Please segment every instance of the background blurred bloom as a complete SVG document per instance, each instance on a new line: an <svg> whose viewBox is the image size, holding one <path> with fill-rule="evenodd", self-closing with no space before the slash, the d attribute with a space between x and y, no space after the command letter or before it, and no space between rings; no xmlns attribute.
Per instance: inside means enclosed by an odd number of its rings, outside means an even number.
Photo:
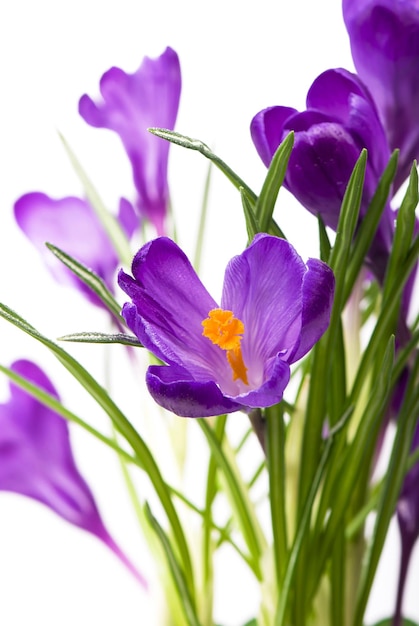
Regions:
<svg viewBox="0 0 419 626"><path fill-rule="evenodd" d="M146 347L169 366L150 366L147 375L147 385L152 396L161 405L179 415L187 417L203 417L249 408L270 406L280 401L290 376L290 364L301 358L321 336L328 326L334 290L334 277L331 269L319 260L310 259L306 265L287 241L267 235L259 235L241 255L233 258L227 266L220 307L209 295L185 255L174 242L166 238L159 238L142 247L134 258L132 268L133 278L121 270L118 283L133 301L123 306L123 314L129 327Z"/></svg>
<svg viewBox="0 0 419 626"><path fill-rule="evenodd" d="M419 535L419 464L417 463L410 470L405 477L397 507L397 518L399 526L401 539L401 556L400 563L399 584L397 597L396 618L400 619L404 591L409 565L411 560L412 552ZM412 444L411 452L414 452L419 446L419 426L417 426Z"/></svg>
<svg viewBox="0 0 419 626"><path fill-rule="evenodd" d="M333 69L322 73L313 83L307 94L307 111L301 112L289 107L275 106L261 111L251 121L251 136L260 156L267 167L280 143L291 130L295 131L295 139L284 183L285 187L312 213L321 216L326 225L336 230L343 197L351 174L362 149L368 148L368 159L360 216L364 215L377 186L380 177L390 157L390 152L384 132L371 97L357 76L343 69ZM375 274L382 279L393 235L393 214L389 205L384 213L370 253L370 260Z"/></svg>
<svg viewBox="0 0 419 626"><path fill-rule="evenodd" d="M353 60L358 74L370 91L373 97L386 132L391 150L400 148L399 168L395 181L396 190L408 176L412 161L419 158L419 92L418 85L419 63L419 5L417 0L343 0L343 15L350 39Z"/></svg>
<svg viewBox="0 0 419 626"><path fill-rule="evenodd" d="M14 492L34 499L44 504L65 520L93 534L105 544L130 570L143 586L146 586L146 581L125 556L105 528L90 489L78 471L72 453L67 422L52 410L12 383L10 387L10 400L0 406L0 490ZM28 360L20 360L13 363L11 369L58 399L58 395L52 383L38 366Z"/></svg>
<svg viewBox="0 0 419 626"><path fill-rule="evenodd" d="M150 134L146 129L150 127L174 128L178 110L181 86L181 79L179 59L175 51L168 47L160 57L153 59L145 57L139 69L134 74L128 74L119 68L113 67L104 74L100 81L100 90L103 100L97 104L87 95L83 95L79 103L79 113L87 123L95 127L110 129L118 133L131 162L135 186L138 193L137 205L140 213L154 224L158 234L164 233L164 219L167 212L169 197L167 177L169 143Z"/></svg>
<svg viewBox="0 0 419 626"><path fill-rule="evenodd" d="M60 199L54 199L41 192L33 192L24 195L16 201L14 208L16 221L21 229L36 248L55 278L60 282L75 286L93 303L102 306L100 299L78 278L55 257L46 246L46 242L51 243L94 271L105 283L110 290L114 292L114 281L118 258L111 242L96 214L88 202L76 197L68 197ZM120 199L118 220L129 239L137 224L134 209L126 199Z"/></svg>

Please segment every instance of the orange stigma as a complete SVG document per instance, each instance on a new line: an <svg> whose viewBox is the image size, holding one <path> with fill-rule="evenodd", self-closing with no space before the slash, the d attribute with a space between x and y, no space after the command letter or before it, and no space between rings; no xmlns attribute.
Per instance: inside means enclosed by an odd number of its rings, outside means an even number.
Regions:
<svg viewBox="0 0 419 626"><path fill-rule="evenodd" d="M232 311L217 308L210 311L207 319L203 320L202 325L204 329L202 334L209 339L211 342L227 352L226 356L233 372L233 380L241 379L247 386L248 382L247 375L247 369L244 364L240 345L244 331L244 326L243 322L234 316Z"/></svg>

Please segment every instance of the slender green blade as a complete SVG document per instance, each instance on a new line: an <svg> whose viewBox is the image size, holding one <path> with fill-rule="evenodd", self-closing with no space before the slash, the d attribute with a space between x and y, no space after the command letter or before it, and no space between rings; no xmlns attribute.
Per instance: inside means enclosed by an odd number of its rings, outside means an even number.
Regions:
<svg viewBox="0 0 419 626"><path fill-rule="evenodd" d="M259 197L256 203L256 215L262 232L268 232L278 194L284 179L294 142L294 133L290 132L277 149L272 160Z"/></svg>
<svg viewBox="0 0 419 626"><path fill-rule="evenodd" d="M180 604L183 609L187 623L191 626L200 626L200 622L196 613L196 609L183 573L172 547L170 540L157 520L153 515L148 504L146 504L145 511L150 524L154 530L160 542L167 559L168 564L180 602Z"/></svg>
<svg viewBox="0 0 419 626"><path fill-rule="evenodd" d="M188 149L197 151L210 160L216 165L233 184L239 191L241 188L245 189L252 203L256 203L257 196L235 172L223 161L216 155L211 150L205 143L198 139L194 139L171 130L159 128L148 128L149 132L161 138Z"/></svg>
<svg viewBox="0 0 419 626"><path fill-rule="evenodd" d="M126 323L120 314L121 308L101 278L97 274L63 251L50 243L45 244L51 252L99 297L104 304L113 315L119 322Z"/></svg>
<svg viewBox="0 0 419 626"><path fill-rule="evenodd" d="M245 541L252 559L252 567L256 577L260 580L261 576L260 562L263 549L263 534L260 528L257 518L252 510L250 502L247 495L244 491L244 486L239 482L238 477L213 430L206 421L201 419L198 423L204 433L205 436L219 468L225 479L226 485L235 513L237 521L240 527Z"/></svg>
<svg viewBox="0 0 419 626"><path fill-rule="evenodd" d="M61 341L85 343L114 344L120 344L138 347L143 347L143 345L135 336L127 335L121 333L113 334L109 334L97 332L82 332L78 333L73 333L57 338Z"/></svg>
<svg viewBox="0 0 419 626"><path fill-rule="evenodd" d="M129 265L132 259L132 255L127 238L117 219L108 211L102 200L69 144L60 132L59 136L72 165L84 188L87 197L90 203L97 215L112 243L120 261L126 265Z"/></svg>

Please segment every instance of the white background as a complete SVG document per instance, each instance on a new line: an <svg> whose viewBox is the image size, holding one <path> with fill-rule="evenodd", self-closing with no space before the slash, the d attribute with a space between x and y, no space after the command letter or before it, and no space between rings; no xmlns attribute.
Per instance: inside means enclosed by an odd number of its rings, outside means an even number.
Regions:
<svg viewBox="0 0 419 626"><path fill-rule="evenodd" d="M304 108L305 93L314 78L325 69L341 66L353 68L339 0L250 1L101 0L16 0L0 5L0 56L1 72L0 129L0 298L51 338L78 330L106 330L106 319L74 292L55 285L34 251L14 225L12 210L14 200L27 191L39 190L56 197L83 194L56 134L59 129L67 138L109 207L115 208L120 195L133 196L130 168L116 135L88 127L77 114L78 99L84 92L97 97L100 76L114 64L128 72L136 71L144 55L158 56L168 44L178 52L182 66L183 86L177 129L208 144L258 192L265 170L250 141L249 124L254 114L266 106L280 104ZM151 601L116 559L93 538L63 522L43 507L12 494L0 493L0 623L6 626L134 625L153 624ZM80 467L94 491L108 528L133 561L147 574L147 560L115 457L83 432L71 430ZM221 174L214 171L203 278L216 298L221 288L223 268L230 257L244 249L245 237L239 196ZM207 164L202 156L173 146L170 164L170 182L180 242L188 254L192 253ZM17 358L30 357L43 365L71 408L106 431L104 417L80 395L69 377L46 351L1 320L0 325L0 363L7 365ZM217 601L217 618L226 626L237 626L251 617L256 605L256 595L237 571L225 573ZM313 219L282 191L276 218L303 257L318 255ZM392 528L392 542L380 571L368 615L369 622L392 613L397 569L397 528ZM116 391L131 420L137 426L148 406L139 376L136 394L130 386ZM103 375L104 350L91 346L70 350L99 377ZM415 588L419 568L412 572L407 614L419 620L419 601ZM7 384L1 379L0 392L6 393Z"/></svg>

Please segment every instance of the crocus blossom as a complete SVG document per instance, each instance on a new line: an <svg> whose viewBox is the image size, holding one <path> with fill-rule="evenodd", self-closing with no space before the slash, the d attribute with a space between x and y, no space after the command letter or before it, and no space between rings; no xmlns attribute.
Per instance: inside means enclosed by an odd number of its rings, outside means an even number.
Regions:
<svg viewBox="0 0 419 626"><path fill-rule="evenodd" d="M268 167L278 146L290 131L295 131L295 139L284 183L285 187L313 214L321 216L326 225L336 230L342 201L350 176L363 148L368 149L368 158L360 216L363 216L377 187L378 181L390 157L390 150L372 98L357 76L343 69L333 69L322 73L313 83L307 94L307 109L301 113L290 107L275 106L262 110L251 121L251 135L256 148L264 163ZM370 255L374 272L382 279L392 239L394 216L388 205L382 217Z"/></svg>
<svg viewBox="0 0 419 626"><path fill-rule="evenodd" d="M403 595L409 566L413 550L419 535L419 465L418 463L410 469L405 478L397 505L397 516L401 539L401 554L399 580L396 609L396 618L400 621L401 614ZM413 453L419 446L419 427L417 426L414 436L411 449ZM400 622L395 620L395 624Z"/></svg>
<svg viewBox="0 0 419 626"><path fill-rule="evenodd" d="M418 85L419 63L419 5L417 0L343 0L343 14L350 41L353 60L358 74L370 91L373 97L386 132L391 149L400 148L399 168L395 181L396 189L408 176L413 160L419 158L419 92Z"/></svg>
<svg viewBox="0 0 419 626"><path fill-rule="evenodd" d="M91 533L103 542L129 569L144 587L147 582L130 562L117 545L105 527L89 487L77 469L71 449L67 421L16 385L12 383L10 387L10 399L5 403L0 405L0 491L8 491L26 496L44 504L63 519ZM11 369L40 388L58 399L57 392L49 379L37 365L27 360L19 360L12 364Z"/></svg>
<svg viewBox="0 0 419 626"><path fill-rule="evenodd" d="M118 258L110 240L94 211L88 202L76 197L54 199L41 192L33 192L24 195L17 200L14 207L16 221L21 229L38 251L55 278L60 282L73 285L79 290L93 303L101 305L99 298L78 278L55 257L46 246L46 242L53 244L95 272L105 283L110 290L114 291L115 272L118 264ZM137 223L134 209L126 199L121 199L119 209L118 219L128 238L132 235Z"/></svg>
<svg viewBox="0 0 419 626"><path fill-rule="evenodd" d="M155 59L145 57L137 72L129 74L118 68L114 67L107 71L100 80L100 90L103 100L97 104L87 95L83 95L79 103L79 113L90 126L111 129L119 135L131 163L135 185L138 195L138 208L141 214L153 223L160 235L164 230L164 220L168 207L169 195L167 177L169 143L150 134L147 129L151 127L174 128L178 110L181 86L181 78L179 60L175 51L168 47L161 56Z"/></svg>
<svg viewBox="0 0 419 626"><path fill-rule="evenodd" d="M334 289L334 277L330 268L319 260L309 259L306 265L287 241L268 235L257 235L248 249L231 260L226 269L221 304L217 303L206 290L183 252L173 241L164 237L153 240L139 250L132 263L132 276L120 270L118 283L132 301L124 305L122 312L128 326L145 346L167 365L154 365L149 367L146 377L148 389L157 403L180 416L202 417L272 405L280 401L290 376L290 365L306 354L328 327Z"/></svg>

